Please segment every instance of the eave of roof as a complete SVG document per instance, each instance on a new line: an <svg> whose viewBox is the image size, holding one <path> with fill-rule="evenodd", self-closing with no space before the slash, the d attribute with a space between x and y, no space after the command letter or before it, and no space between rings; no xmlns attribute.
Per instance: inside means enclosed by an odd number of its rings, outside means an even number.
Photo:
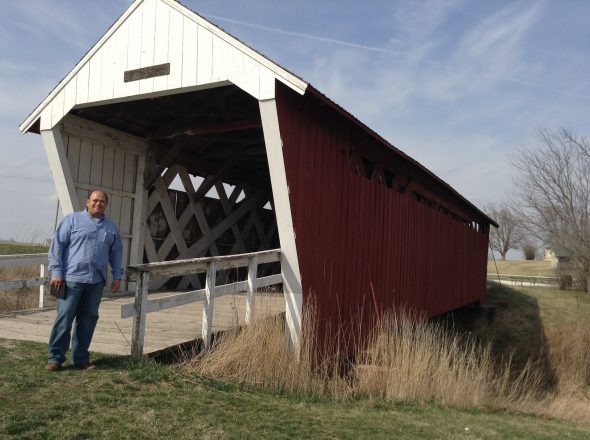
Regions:
<svg viewBox="0 0 590 440"><path fill-rule="evenodd" d="M202 26L226 42L243 51L275 73L279 79L287 85L301 94L305 93L308 83L299 77L262 54L194 11L175 0L158 0L164 2L169 6L184 14L190 14ZM144 0L135 0L133 4L116 20L102 36L86 53L73 68L56 86L48 95L29 115L19 126L19 130L24 133L28 132L37 122L43 110L63 88L68 82L101 47L110 37L116 31Z"/></svg>
<svg viewBox="0 0 590 440"><path fill-rule="evenodd" d="M488 216L463 196L450 185L436 175L427 168L411 157L393 145L353 115L310 84L309 84L306 92L311 94L319 99L331 108L343 116L343 117L359 127L378 142L384 145L397 155L406 161L419 169L447 190L461 201L472 209L481 214L489 223L495 227L499 226L495 221Z"/></svg>

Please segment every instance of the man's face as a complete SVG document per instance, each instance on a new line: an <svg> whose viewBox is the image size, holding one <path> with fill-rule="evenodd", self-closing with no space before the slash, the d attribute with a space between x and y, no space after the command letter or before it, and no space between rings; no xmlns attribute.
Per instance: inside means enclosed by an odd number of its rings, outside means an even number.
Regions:
<svg viewBox="0 0 590 440"><path fill-rule="evenodd" d="M108 203L105 194L99 191L94 191L86 201L86 206L89 214L93 217L101 217L106 209Z"/></svg>

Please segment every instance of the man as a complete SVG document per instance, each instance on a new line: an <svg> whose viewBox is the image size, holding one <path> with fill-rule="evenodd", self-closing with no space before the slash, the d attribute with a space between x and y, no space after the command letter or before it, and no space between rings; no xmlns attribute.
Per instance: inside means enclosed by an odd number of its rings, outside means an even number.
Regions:
<svg viewBox="0 0 590 440"><path fill-rule="evenodd" d="M61 369L72 341L71 365L78 368L87 369L95 368L89 359L89 348L98 318L98 311L107 277L107 263L111 265L113 277L111 289L114 293L119 290L122 274L122 256L123 248L120 235L114 223L105 217L104 213L108 204L108 196L101 190L89 191L85 210L73 213L64 217L57 229L49 250L49 270L52 276L51 286L58 289L65 283L65 298L57 300L57 316L49 340L49 357L46 369L54 371ZM73 334L71 335L74 318L75 322Z"/></svg>

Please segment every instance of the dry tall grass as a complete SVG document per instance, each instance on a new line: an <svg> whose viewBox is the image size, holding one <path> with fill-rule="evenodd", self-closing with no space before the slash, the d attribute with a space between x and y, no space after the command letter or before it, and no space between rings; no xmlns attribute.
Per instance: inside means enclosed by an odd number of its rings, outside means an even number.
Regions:
<svg viewBox="0 0 590 440"><path fill-rule="evenodd" d="M38 297L38 288L25 288L21 289L15 289L7 291L0 291L0 313L4 313L17 310L22 310L37 307L39 302ZM39 276L39 270L38 266L26 266L22 267L0 268L0 280L20 280Z"/></svg>
<svg viewBox="0 0 590 440"><path fill-rule="evenodd" d="M557 379L557 392L561 394L574 395L588 395L588 388L590 385L590 321L584 317L580 317L576 322L561 325L547 334L549 350L549 357L551 366Z"/></svg>
<svg viewBox="0 0 590 440"><path fill-rule="evenodd" d="M247 327L229 332L222 336L210 351L201 353L185 362L186 369L191 373L279 390L331 398L363 397L420 402L432 401L458 407L521 407L539 391L540 376L529 366L516 376L510 373L510 363L508 359L499 369L494 361L489 346L482 347L472 339L448 332L443 326L430 323L415 316L401 313L387 318L375 331L368 345L354 355L356 362L343 374L338 373L346 357L332 346L318 350L312 337L316 330L308 327L303 339L301 355L298 363L286 347L286 337L283 320L277 318L260 320ZM314 355L319 352L332 354L319 359ZM316 322L307 315L305 322Z"/></svg>
<svg viewBox="0 0 590 440"><path fill-rule="evenodd" d="M450 331L440 323L429 322L410 314L398 313L390 316L378 329L361 358L363 363L356 366L356 388L360 394L395 400L405 400L423 402L432 401L457 407L517 407L532 398L539 388L540 376L529 363L517 375L512 374L510 358L495 362L490 345L481 345L474 338Z"/></svg>
<svg viewBox="0 0 590 440"><path fill-rule="evenodd" d="M586 318L581 316L572 323L563 324L551 330L547 335L550 365L556 378L556 386L546 394L544 398L539 401L530 404L533 411L539 413L585 423L590 423L590 321Z"/></svg>
<svg viewBox="0 0 590 440"><path fill-rule="evenodd" d="M324 397L346 396L353 390L345 378L333 373L333 367L339 361L333 358L326 358L317 363L316 348L313 339L309 337L315 329L311 329L303 337L300 357L296 359L293 352L287 347L284 317L278 315L256 319L251 325L230 330L219 336L211 350L199 353L185 361L185 367L191 373L239 382L271 389Z"/></svg>

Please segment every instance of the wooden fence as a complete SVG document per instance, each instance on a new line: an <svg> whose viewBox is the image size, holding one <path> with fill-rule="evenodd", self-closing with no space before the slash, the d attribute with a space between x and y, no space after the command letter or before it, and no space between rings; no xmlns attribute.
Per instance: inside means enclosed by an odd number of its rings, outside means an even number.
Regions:
<svg viewBox="0 0 590 440"><path fill-rule="evenodd" d="M258 269L261 264L280 262L280 249L243 254L169 261L128 266L126 276L128 282L135 282L135 302L121 306L121 318L133 317L132 338L132 354L137 357L143 356L143 351L146 314L199 301L204 301L202 333L204 348L210 346L212 338L212 327L214 300L222 296L244 292L246 297L246 310L245 323L251 323L254 314L257 289L280 284L283 282L281 273L258 277ZM0 268L17 267L39 265L40 269L39 277L18 280L0 281L0 291L39 286L39 308L46 307L49 279L47 274L48 254L26 254L18 255L0 256ZM150 278L156 278L182 276L193 276L200 273L206 273L205 288L171 295L150 300L148 296L148 287ZM245 280L220 285L216 284L218 272L242 268L248 268L247 276Z"/></svg>
<svg viewBox="0 0 590 440"><path fill-rule="evenodd" d="M135 282L135 303L121 306L121 318L133 317L131 352L134 357L142 357L147 313L200 301L204 302L203 308L202 335L204 348L210 347L212 339L212 325L214 302L215 298L230 294L245 292L246 298L246 323L251 322L254 314L256 289L279 284L283 282L281 273L257 278L258 268L260 264L279 262L281 253L280 249L243 254L158 262L127 266L127 282ZM148 300L148 289L150 277L157 278L195 275L201 273L206 273L205 288L172 295L167 297ZM217 272L237 268L248 267L248 274L246 280L216 286Z"/></svg>
<svg viewBox="0 0 590 440"><path fill-rule="evenodd" d="M554 287L559 286L559 277L555 276L534 276L530 275L508 274L498 274L488 273L487 278L490 281L505 283L509 285L539 287Z"/></svg>
<svg viewBox="0 0 590 440"><path fill-rule="evenodd" d="M35 277L22 280L16 280L0 281L0 291L22 288L27 288L39 286L39 308L47 307L47 286L49 279L47 275L48 254L22 254L20 255L12 255L0 256L0 268L4 268L30 266L39 265L39 277Z"/></svg>

